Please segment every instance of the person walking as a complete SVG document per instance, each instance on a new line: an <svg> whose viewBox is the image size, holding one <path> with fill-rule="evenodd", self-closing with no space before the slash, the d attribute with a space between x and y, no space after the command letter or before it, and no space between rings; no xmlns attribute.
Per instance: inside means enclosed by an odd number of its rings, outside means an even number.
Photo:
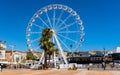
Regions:
<svg viewBox="0 0 120 75"><path fill-rule="evenodd" d="M90 65L89 66L88 64L87 69L90 70Z"/></svg>
<svg viewBox="0 0 120 75"><path fill-rule="evenodd" d="M2 65L0 63L0 69L2 73Z"/></svg>

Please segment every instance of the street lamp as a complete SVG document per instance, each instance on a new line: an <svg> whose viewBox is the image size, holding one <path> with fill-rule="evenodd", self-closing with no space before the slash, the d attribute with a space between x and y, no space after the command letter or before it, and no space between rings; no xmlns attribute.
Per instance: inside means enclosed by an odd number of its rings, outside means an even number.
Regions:
<svg viewBox="0 0 120 75"><path fill-rule="evenodd" d="M71 43L70 47L71 51L71 56L73 56L73 52L72 49L73 45Z"/></svg>
<svg viewBox="0 0 120 75"><path fill-rule="evenodd" d="M103 67L105 71L106 65L106 58L105 54L106 56L106 51L104 47L104 51L103 60Z"/></svg>
<svg viewBox="0 0 120 75"><path fill-rule="evenodd" d="M13 60L14 58L13 57L13 53L14 47L17 45L8 45L10 46L12 50L11 54L11 58L10 63L12 69Z"/></svg>

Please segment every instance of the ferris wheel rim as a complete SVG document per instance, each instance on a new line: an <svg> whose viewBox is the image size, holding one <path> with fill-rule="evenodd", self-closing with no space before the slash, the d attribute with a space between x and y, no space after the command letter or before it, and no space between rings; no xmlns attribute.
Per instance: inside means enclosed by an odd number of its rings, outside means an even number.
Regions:
<svg viewBox="0 0 120 75"><path fill-rule="evenodd" d="M81 40L81 39L83 39L83 36L84 36L84 31L83 30L84 30L84 27L83 28L82 22L79 16L73 9L69 7L64 5L61 5L61 4L51 4L51 5L48 5L42 8L36 12L31 19L26 30L26 40L28 40L29 39L28 32L29 31L30 23L33 23L34 22L36 17L38 17L38 15L42 15L43 12L46 12L51 10L54 9L54 10L60 9L61 11L67 11L68 10L69 13L72 13L72 16L77 16L76 21L80 26L81 28L80 30L81 30L81 33L80 34L82 35L80 36L80 43L79 44L81 44L83 42L83 40ZM30 45L30 42L27 41L27 45ZM49 8L46 10L46 7ZM53 18L56 19L56 18ZM56 6L58 6L56 7ZM62 8L62 7L64 7ZM48 10L48 9L50 9ZM43 10L41 11L41 10ZM49 19L51 19L49 18ZM54 7L54 8L53 7ZM59 19L59 18L58 18ZM30 48L30 47L29 48Z"/></svg>

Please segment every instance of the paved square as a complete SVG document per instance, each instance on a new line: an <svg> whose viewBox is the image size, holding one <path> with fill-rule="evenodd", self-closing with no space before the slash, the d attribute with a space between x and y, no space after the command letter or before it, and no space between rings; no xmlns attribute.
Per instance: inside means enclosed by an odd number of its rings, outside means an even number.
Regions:
<svg viewBox="0 0 120 75"><path fill-rule="evenodd" d="M15 70L2 70L4 71L0 72L0 75L120 75L120 72L118 71L106 71L100 70L102 71L97 71L89 70L91 71L85 70L75 70L77 71L69 70L34 70L22 69L19 69Z"/></svg>

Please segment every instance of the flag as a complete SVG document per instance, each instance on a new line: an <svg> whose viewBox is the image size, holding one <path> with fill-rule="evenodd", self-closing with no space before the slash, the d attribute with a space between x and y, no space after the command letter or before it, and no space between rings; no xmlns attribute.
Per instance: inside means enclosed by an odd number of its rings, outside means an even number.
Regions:
<svg viewBox="0 0 120 75"><path fill-rule="evenodd" d="M6 41L4 41L4 44L6 44Z"/></svg>
<svg viewBox="0 0 120 75"><path fill-rule="evenodd" d="M1 39L0 41L0 45L2 43Z"/></svg>

